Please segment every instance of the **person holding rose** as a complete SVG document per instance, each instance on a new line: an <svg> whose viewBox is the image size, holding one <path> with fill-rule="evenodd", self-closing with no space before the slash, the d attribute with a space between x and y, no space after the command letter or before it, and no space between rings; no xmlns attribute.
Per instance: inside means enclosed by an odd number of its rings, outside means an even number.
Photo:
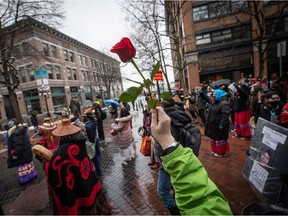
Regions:
<svg viewBox="0 0 288 216"><path fill-rule="evenodd" d="M197 157L193 153L192 149L183 147L180 143L177 143L171 133L171 120L161 107L157 107L156 109L152 109L152 117L151 128L154 138L159 142L163 149L162 156L161 158L163 167L170 176L172 185L175 192L175 198L178 209L179 208L181 215L232 215L232 213L227 200L217 187L209 178L205 169Z"/></svg>

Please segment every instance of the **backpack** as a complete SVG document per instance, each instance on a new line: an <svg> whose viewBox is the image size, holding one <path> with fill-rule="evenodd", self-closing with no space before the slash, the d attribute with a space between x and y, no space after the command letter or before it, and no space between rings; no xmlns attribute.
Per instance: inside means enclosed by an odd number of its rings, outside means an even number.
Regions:
<svg viewBox="0 0 288 216"><path fill-rule="evenodd" d="M179 135L179 142L185 147L190 147L193 151L194 154L198 157L199 152L201 143L201 134L199 128L194 126L192 123L187 123L186 125L180 128Z"/></svg>

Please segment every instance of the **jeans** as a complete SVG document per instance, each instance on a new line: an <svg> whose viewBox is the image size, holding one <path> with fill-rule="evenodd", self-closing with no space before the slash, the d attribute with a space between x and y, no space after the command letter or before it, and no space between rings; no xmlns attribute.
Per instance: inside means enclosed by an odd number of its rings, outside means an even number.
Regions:
<svg viewBox="0 0 288 216"><path fill-rule="evenodd" d="M100 146L99 139L97 136L96 140L95 149L96 154L95 152L95 156L92 160L93 163L95 167L95 170L97 177L101 177L102 175L101 166L100 168L101 159L101 155Z"/></svg>
<svg viewBox="0 0 288 216"><path fill-rule="evenodd" d="M157 190L158 194L163 201L164 202L164 206L168 208L172 208L176 206L175 200L170 192L170 189L172 185L171 183L170 176L164 169L162 165L161 164L159 171L158 177L158 181Z"/></svg>

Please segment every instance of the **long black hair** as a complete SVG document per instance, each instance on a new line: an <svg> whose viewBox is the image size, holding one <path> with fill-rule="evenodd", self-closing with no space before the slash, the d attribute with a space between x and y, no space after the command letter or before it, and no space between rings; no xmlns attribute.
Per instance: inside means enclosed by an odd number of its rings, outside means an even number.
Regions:
<svg viewBox="0 0 288 216"><path fill-rule="evenodd" d="M120 113L120 117L125 117L130 115L130 114L129 110L125 108L121 108Z"/></svg>

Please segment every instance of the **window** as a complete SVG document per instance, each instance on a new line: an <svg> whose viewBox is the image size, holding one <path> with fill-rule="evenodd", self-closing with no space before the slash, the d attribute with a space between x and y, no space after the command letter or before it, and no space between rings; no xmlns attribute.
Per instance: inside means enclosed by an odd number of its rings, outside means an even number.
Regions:
<svg viewBox="0 0 288 216"><path fill-rule="evenodd" d="M196 37L196 45L206 44L207 43L211 43L210 33L206 34L198 35Z"/></svg>
<svg viewBox="0 0 288 216"><path fill-rule="evenodd" d="M217 17L221 15L229 13L230 9L229 8L229 2L225 1L221 1L217 2L209 4L209 17L212 18Z"/></svg>
<svg viewBox="0 0 288 216"><path fill-rule="evenodd" d="M49 45L47 43L43 43L43 47L44 53L45 56L49 56Z"/></svg>
<svg viewBox="0 0 288 216"><path fill-rule="evenodd" d="M61 77L60 66L54 66L54 70L56 79L61 80Z"/></svg>
<svg viewBox="0 0 288 216"><path fill-rule="evenodd" d="M26 75L26 69L23 67L19 67L18 70L19 75L20 73L22 83L23 83L27 82Z"/></svg>
<svg viewBox="0 0 288 216"><path fill-rule="evenodd" d="M34 71L32 68L32 65L28 65L30 66L27 66L27 70L29 74L30 81L34 81L35 80L35 76Z"/></svg>
<svg viewBox="0 0 288 216"><path fill-rule="evenodd" d="M81 70L81 75L82 81L83 81L87 80L85 78L85 71L83 70Z"/></svg>
<svg viewBox="0 0 288 216"><path fill-rule="evenodd" d="M79 56L80 64L83 65L83 58L80 54Z"/></svg>
<svg viewBox="0 0 288 216"><path fill-rule="evenodd" d="M53 79L52 65L46 65L46 70L48 77L48 79Z"/></svg>
<svg viewBox="0 0 288 216"><path fill-rule="evenodd" d="M248 2L244 0L231 0L230 4L231 6L231 11L234 12L242 11L248 8Z"/></svg>
<svg viewBox="0 0 288 216"><path fill-rule="evenodd" d="M231 29L226 29L228 30L219 31L211 33L212 42L223 41L228 41L226 40L232 38L232 36Z"/></svg>
<svg viewBox="0 0 288 216"><path fill-rule="evenodd" d="M72 80L71 68L66 68L67 72L67 78L68 80Z"/></svg>
<svg viewBox="0 0 288 216"><path fill-rule="evenodd" d="M74 56L73 52L69 52L69 58L71 62L74 62Z"/></svg>
<svg viewBox="0 0 288 216"><path fill-rule="evenodd" d="M94 68L93 61L94 60L90 58L90 63L92 68Z"/></svg>
<svg viewBox="0 0 288 216"><path fill-rule="evenodd" d="M232 30L232 36L234 40L238 40L249 39L250 37L250 27L248 26L242 26L234 28Z"/></svg>
<svg viewBox="0 0 288 216"><path fill-rule="evenodd" d="M201 6L193 8L193 15L194 21L197 21L208 18L209 17L208 14L208 6L206 5L202 6Z"/></svg>
<svg viewBox="0 0 288 216"><path fill-rule="evenodd" d="M54 110L57 111L63 110L63 108L67 106L66 101L66 99L64 87L51 87L50 89L51 91L52 99L54 107Z"/></svg>
<svg viewBox="0 0 288 216"><path fill-rule="evenodd" d="M72 76L74 80L77 80L77 70L73 68L72 71Z"/></svg>
<svg viewBox="0 0 288 216"><path fill-rule="evenodd" d="M57 50L56 46L51 45L51 53L53 58L58 58Z"/></svg>
<svg viewBox="0 0 288 216"><path fill-rule="evenodd" d="M83 61L84 65L87 65L87 59L84 55L83 57Z"/></svg>
<svg viewBox="0 0 288 216"><path fill-rule="evenodd" d="M65 61L66 61L70 60L68 58L68 51L67 50L63 50L64 57Z"/></svg>

